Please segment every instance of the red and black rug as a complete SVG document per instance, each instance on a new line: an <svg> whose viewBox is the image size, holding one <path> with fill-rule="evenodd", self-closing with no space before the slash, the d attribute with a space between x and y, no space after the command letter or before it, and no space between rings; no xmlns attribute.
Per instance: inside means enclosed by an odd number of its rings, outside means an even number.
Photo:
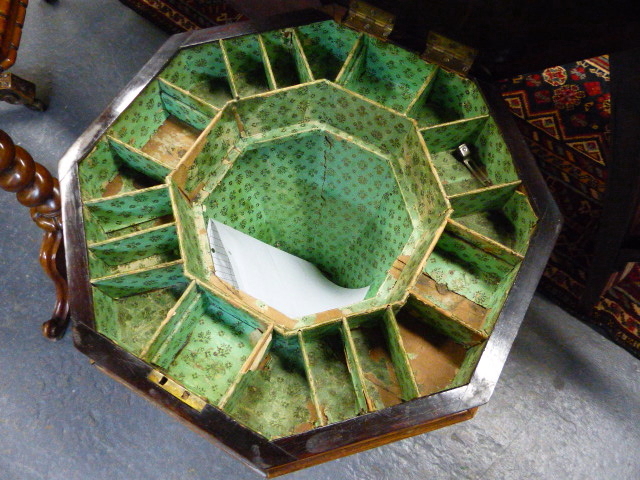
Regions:
<svg viewBox="0 0 640 480"><path fill-rule="evenodd" d="M169 33L178 33L184 31L210 27L235 22L246 18L238 13L223 0L120 0L121 2Z"/></svg>
<svg viewBox="0 0 640 480"><path fill-rule="evenodd" d="M587 272L592 259L595 236L602 210L603 196L606 186L607 164L609 157L610 117L609 68L608 57L603 56L513 78L502 83L503 97L511 109L564 216L565 223L539 288L561 306L598 328L640 358L640 265L635 265L627 276L611 288L588 315L579 312L578 304L584 291Z"/></svg>

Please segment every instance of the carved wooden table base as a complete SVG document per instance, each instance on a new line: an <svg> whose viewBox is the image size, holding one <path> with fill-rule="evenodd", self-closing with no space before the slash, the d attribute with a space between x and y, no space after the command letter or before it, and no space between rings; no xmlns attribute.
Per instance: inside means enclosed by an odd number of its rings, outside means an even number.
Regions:
<svg viewBox="0 0 640 480"><path fill-rule="evenodd" d="M46 105L40 100L36 98L35 88L34 84L15 75L9 72L0 73L0 101L4 101L11 104L23 104L32 110L43 111L46 109Z"/></svg>
<svg viewBox="0 0 640 480"><path fill-rule="evenodd" d="M40 253L40 262L44 270L54 283L56 288L56 302L52 318L43 324L43 334L49 339L57 339L63 337L69 322L68 291L65 268L59 186L58 180L52 177L48 170L40 164L35 162L29 153L19 146L15 146L8 134L0 129L0 188L15 193L19 202L30 209L32 220L45 231Z"/></svg>

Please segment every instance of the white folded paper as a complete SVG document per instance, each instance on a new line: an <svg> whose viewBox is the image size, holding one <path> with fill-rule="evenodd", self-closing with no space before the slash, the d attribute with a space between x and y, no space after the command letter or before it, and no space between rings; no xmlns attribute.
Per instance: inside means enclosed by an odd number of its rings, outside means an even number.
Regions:
<svg viewBox="0 0 640 480"><path fill-rule="evenodd" d="M212 219L208 224L207 229L216 275L240 290L262 301L291 318L295 318L353 304L364 299L369 287L354 289L340 287L326 278L314 264L276 248L217 221Z"/></svg>

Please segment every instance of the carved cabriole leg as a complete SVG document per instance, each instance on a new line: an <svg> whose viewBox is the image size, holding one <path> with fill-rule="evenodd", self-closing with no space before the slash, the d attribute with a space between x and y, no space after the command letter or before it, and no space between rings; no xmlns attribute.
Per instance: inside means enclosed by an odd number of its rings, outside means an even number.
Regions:
<svg viewBox="0 0 640 480"><path fill-rule="evenodd" d="M19 146L15 146L8 134L0 129L0 188L10 192L15 192L18 200L21 204L31 209L31 216L35 223L45 231L40 253L40 262L44 270L54 283L56 290L56 303L52 318L43 324L43 334L49 339L57 339L63 336L69 322L68 289L64 267L64 254L60 205L60 197L58 180L52 177L46 168L32 159L31 155Z"/></svg>
<svg viewBox="0 0 640 480"><path fill-rule="evenodd" d="M0 73L0 101L4 101L11 104L23 104L32 110L43 111L46 109L46 105L40 100L36 98L35 87L33 83L23 79L9 72Z"/></svg>

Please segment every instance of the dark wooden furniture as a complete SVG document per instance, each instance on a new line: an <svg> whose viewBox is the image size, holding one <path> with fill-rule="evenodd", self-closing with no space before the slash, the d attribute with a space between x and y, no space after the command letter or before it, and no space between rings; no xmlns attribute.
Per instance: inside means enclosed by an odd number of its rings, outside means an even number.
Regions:
<svg viewBox="0 0 640 480"><path fill-rule="evenodd" d="M82 217L83 199L80 192L78 165L92 150L110 126L141 91L150 84L158 73L180 48L191 47L212 41L311 23L329 18L318 12L301 12L296 15L231 25L172 37L107 109L74 144L61 161L60 170L65 238L74 342L77 348L92 359L99 368L206 435L216 444L266 476L275 476L470 418L478 407L488 401L532 296L560 227L559 213L534 164L533 160L495 89L484 81L480 85L489 105L491 116L501 127L503 137L514 159L522 184L538 220L515 282L500 312L494 330L487 342L472 378L468 384L321 427L271 440L242 425L221 410L207 403L196 409L184 401L191 396L184 388L181 396L163 387L168 378L154 379L154 368L98 332L93 312L93 293L89 275L87 245ZM341 17L340 9L330 10L332 17Z"/></svg>
<svg viewBox="0 0 640 480"><path fill-rule="evenodd" d="M75 346L92 359L99 368L209 437L218 445L266 476L275 476L469 418L490 398L559 229L560 223L558 211L504 105L492 86L486 82L479 82L491 107L492 118L501 126L502 133L514 158L532 206L539 219L515 282L469 383L464 385L343 421L273 440L269 440L237 422L220 410L208 404L197 410L163 387L163 383L151 380L154 368L96 331L84 228L81 210L83 205L79 187L78 164L93 148L108 128L180 48L196 46L207 42L280 28L306 24L327 17L314 12L303 12L295 16L239 24L172 37L110 106L75 143L61 161L60 170L67 266L71 296L69 300L74 323L73 332ZM472 1L460 5L431 5L429 11L416 10L403 3L379 2L396 14L396 26L391 33L390 40L412 50L422 52L425 48L427 30L437 30L481 49L471 71L487 79L534 66L548 53L546 64L561 62L558 52L575 58L603 52L586 49L573 56L580 46L574 43L565 48L550 48L545 52L531 50L519 31L507 23L496 20L495 13ZM428 54L448 64L460 64L473 58L469 49L461 48L451 56L441 50ZM530 14L543 29L543 15L526 8L519 10L497 2L506 9L499 12L511 20L522 15L528 22ZM326 11L334 18L343 19L346 11L343 6L330 6ZM510 32L516 39L502 50L490 40L504 42ZM622 37L638 35L634 29L621 28ZM485 23L493 13L494 24ZM585 47L593 47L594 43L587 42ZM605 27L594 25L595 31Z"/></svg>
<svg viewBox="0 0 640 480"><path fill-rule="evenodd" d="M20 146L16 146L6 132L0 130L0 188L15 193L19 202L30 209L32 220L45 231L40 253L40 263L45 272L55 284L57 298L52 318L43 324L43 333L47 338L54 339L60 338L64 333L69 322L68 307L68 292L65 272L59 183L44 166L35 162L29 153Z"/></svg>
<svg viewBox="0 0 640 480"><path fill-rule="evenodd" d="M625 276L632 263L640 262L640 139L640 129L640 95L635 87L640 79L640 49L636 48L610 55L611 69L612 125L612 143L611 160L608 164L608 176L603 209L584 295L581 302L584 312L588 315L601 296Z"/></svg>
<svg viewBox="0 0 640 480"><path fill-rule="evenodd" d="M33 110L41 111L46 108L45 104L40 100L36 98L36 89L34 84L7 71L15 62L23 28L28 0L0 0L0 100L12 104L23 104Z"/></svg>

